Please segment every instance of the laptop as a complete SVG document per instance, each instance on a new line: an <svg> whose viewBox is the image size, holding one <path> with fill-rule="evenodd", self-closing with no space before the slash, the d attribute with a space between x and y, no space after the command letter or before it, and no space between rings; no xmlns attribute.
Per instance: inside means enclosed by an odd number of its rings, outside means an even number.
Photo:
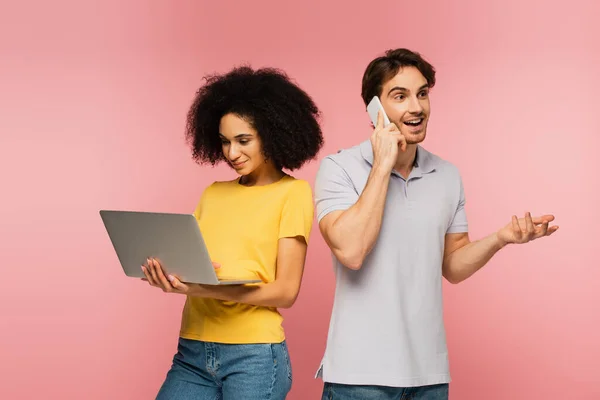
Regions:
<svg viewBox="0 0 600 400"><path fill-rule="evenodd" d="M155 213L143 212L108 210L101 210L100 215L124 272L128 277L145 278L141 267L146 261L148 257L153 257L160 261L166 273L178 276L182 282L215 285L237 285L262 282L260 279L218 279L196 219L192 214Z"/></svg>

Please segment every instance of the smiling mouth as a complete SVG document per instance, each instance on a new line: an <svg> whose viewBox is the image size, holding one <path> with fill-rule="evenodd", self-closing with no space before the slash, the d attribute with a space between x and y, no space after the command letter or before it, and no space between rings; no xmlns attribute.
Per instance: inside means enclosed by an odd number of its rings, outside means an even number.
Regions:
<svg viewBox="0 0 600 400"><path fill-rule="evenodd" d="M235 169L235 167L239 167L243 165L246 161L242 161L244 162L235 162L237 163L231 162L231 164Z"/></svg>
<svg viewBox="0 0 600 400"><path fill-rule="evenodd" d="M404 121L403 123L408 126L411 127L417 127L421 125L423 123L424 119L425 118L418 118L420 119L416 119L408 121Z"/></svg>

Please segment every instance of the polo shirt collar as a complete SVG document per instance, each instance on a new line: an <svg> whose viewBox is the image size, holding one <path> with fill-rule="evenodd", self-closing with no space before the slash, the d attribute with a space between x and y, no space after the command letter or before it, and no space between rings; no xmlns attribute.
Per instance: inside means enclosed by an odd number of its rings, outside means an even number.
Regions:
<svg viewBox="0 0 600 400"><path fill-rule="evenodd" d="M415 173L410 175L418 175L430 173L436 170L436 166L434 160L430 153L421 146L417 145L416 155L413 172ZM374 158L373 154L372 147L370 140L366 140L360 144L360 151L363 158L372 166Z"/></svg>

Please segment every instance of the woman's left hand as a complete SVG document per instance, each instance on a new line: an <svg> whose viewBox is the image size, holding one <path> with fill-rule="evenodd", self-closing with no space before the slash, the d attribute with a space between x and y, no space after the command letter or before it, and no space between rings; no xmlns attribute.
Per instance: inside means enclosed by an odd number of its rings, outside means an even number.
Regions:
<svg viewBox="0 0 600 400"><path fill-rule="evenodd" d="M147 281L152 286L160 288L166 293L174 293L188 295L200 295L203 290L203 285L195 284L185 284L176 277L172 275L165 276L163 269L159 261L153 258L148 258L147 263L141 267L146 278L141 278Z"/></svg>

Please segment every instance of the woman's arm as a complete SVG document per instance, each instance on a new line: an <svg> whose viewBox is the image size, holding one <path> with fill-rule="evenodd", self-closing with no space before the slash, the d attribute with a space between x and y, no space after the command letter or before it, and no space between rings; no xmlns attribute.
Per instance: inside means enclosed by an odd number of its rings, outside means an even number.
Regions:
<svg viewBox="0 0 600 400"><path fill-rule="evenodd" d="M304 268L307 245L302 236L293 238L281 238L278 242L276 277L275 281L269 283L254 285L219 286L211 285L198 285L191 290L191 295L195 296L212 298L223 300L268 307L285 308L291 307L295 302L299 292ZM176 289L180 283L174 280L172 284Z"/></svg>
<svg viewBox="0 0 600 400"><path fill-rule="evenodd" d="M166 276L157 260L151 259L147 266L141 266L150 285L162 288L164 292L176 293L199 297L210 298L267 307L288 308L294 304L300 289L307 249L307 244L303 236L278 239L278 245L276 277L273 282L254 285L225 286L194 284L185 284L172 275Z"/></svg>

